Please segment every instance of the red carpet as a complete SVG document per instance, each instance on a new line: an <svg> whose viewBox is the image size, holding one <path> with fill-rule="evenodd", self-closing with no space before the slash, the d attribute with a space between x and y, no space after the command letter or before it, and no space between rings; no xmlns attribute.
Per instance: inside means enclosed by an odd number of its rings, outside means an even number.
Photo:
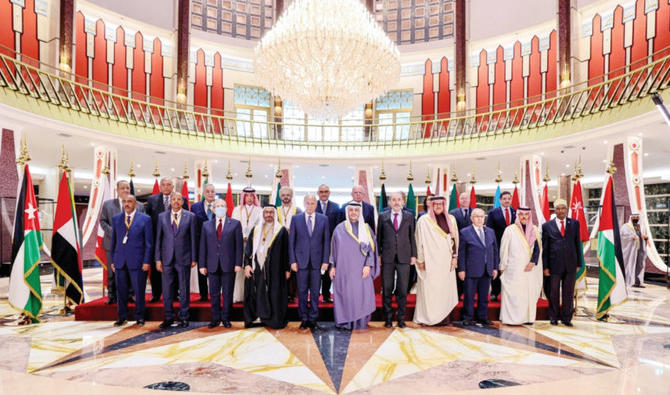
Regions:
<svg viewBox="0 0 670 395"><path fill-rule="evenodd" d="M113 321L117 319L116 305L105 305L107 298L105 297L75 307L75 320L82 321ZM211 321L210 302L199 302L199 294L191 293L190 316L191 321ZM150 321L162 321L164 316L162 301L158 303L149 303L152 294L146 294L146 319ZM333 303L321 303L319 321L333 321ZM537 320L548 320L548 300L540 299L537 304ZM406 319L409 321L413 315L417 295L410 294L407 298ZM500 309L500 302L489 302L489 319L495 321L499 319ZM381 295L377 293L376 298L377 311L373 314L372 320L383 320L382 301ZM232 321L243 321L242 303L233 304ZM289 304L288 317L290 321L299 321L296 302ZM451 313L452 320L461 320L462 300ZM134 304L129 304L130 320L134 318ZM175 303L175 314L178 308L178 303ZM394 300L393 307L397 307Z"/></svg>

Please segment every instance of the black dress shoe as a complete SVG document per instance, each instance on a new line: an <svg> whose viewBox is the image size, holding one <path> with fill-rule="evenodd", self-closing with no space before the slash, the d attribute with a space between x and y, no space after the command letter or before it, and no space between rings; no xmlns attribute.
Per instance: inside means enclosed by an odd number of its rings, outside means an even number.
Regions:
<svg viewBox="0 0 670 395"><path fill-rule="evenodd" d="M208 325L208 329L209 328L211 329L217 327L219 325L220 321L216 320L211 321Z"/></svg>
<svg viewBox="0 0 670 395"><path fill-rule="evenodd" d="M140 327L144 326L145 322L145 320L144 319L140 319L136 321L136 324L139 328Z"/></svg>
<svg viewBox="0 0 670 395"><path fill-rule="evenodd" d="M318 330L322 328L315 322L317 321L308 321L308 328L312 329L313 330Z"/></svg>
<svg viewBox="0 0 670 395"><path fill-rule="evenodd" d="M299 329L304 330L308 329L308 325L307 321L302 321L300 325Z"/></svg>
<svg viewBox="0 0 670 395"><path fill-rule="evenodd" d="M127 321L125 320L120 319L115 322L114 322L113 326L117 327L125 325Z"/></svg>
<svg viewBox="0 0 670 395"><path fill-rule="evenodd" d="M391 321L389 320L387 320L384 325L384 327L389 328L391 328L393 326Z"/></svg>
<svg viewBox="0 0 670 395"><path fill-rule="evenodd" d="M486 326L492 326L493 324L494 323L487 319L483 320L479 320L478 322L483 325Z"/></svg>
<svg viewBox="0 0 670 395"><path fill-rule="evenodd" d="M462 325L465 326L472 326L474 324L472 320L463 320Z"/></svg>
<svg viewBox="0 0 670 395"><path fill-rule="evenodd" d="M108 299L105 303L106 305L110 305L115 304L117 303L117 299L115 298L108 298Z"/></svg>
<svg viewBox="0 0 670 395"><path fill-rule="evenodd" d="M498 301L498 296L496 295L491 295L490 299L493 303L494 302Z"/></svg>
<svg viewBox="0 0 670 395"><path fill-rule="evenodd" d="M149 303L156 303L160 301L160 297L158 296L154 296L150 299Z"/></svg>
<svg viewBox="0 0 670 395"><path fill-rule="evenodd" d="M551 319L550 324L556 326L554 325L558 325L558 321L556 320L552 320Z"/></svg>
<svg viewBox="0 0 670 395"><path fill-rule="evenodd" d="M405 322L403 321L405 320L399 320L397 326L400 328L405 328L406 326Z"/></svg>
<svg viewBox="0 0 670 395"><path fill-rule="evenodd" d="M226 320L223 321L223 326L226 328L231 328L231 324L230 321Z"/></svg>
<svg viewBox="0 0 670 395"><path fill-rule="evenodd" d="M574 327L574 325L569 321L562 321L563 324L568 327Z"/></svg>
<svg viewBox="0 0 670 395"><path fill-rule="evenodd" d="M174 324L174 320L170 319L168 320L164 320L159 326L160 329L165 329L169 328Z"/></svg>
<svg viewBox="0 0 670 395"><path fill-rule="evenodd" d="M181 328L185 328L189 327L189 321L187 320L183 320L179 322L179 327Z"/></svg>
<svg viewBox="0 0 670 395"><path fill-rule="evenodd" d="M131 304L135 304L136 302L134 297L130 296L128 299L128 303Z"/></svg>
<svg viewBox="0 0 670 395"><path fill-rule="evenodd" d="M207 302L210 300L206 297L201 297L199 300L199 302Z"/></svg>

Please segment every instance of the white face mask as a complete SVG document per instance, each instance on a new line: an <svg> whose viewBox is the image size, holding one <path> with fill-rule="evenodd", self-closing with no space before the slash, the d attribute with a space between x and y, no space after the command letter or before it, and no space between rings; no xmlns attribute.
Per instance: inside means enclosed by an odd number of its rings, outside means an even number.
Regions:
<svg viewBox="0 0 670 395"><path fill-rule="evenodd" d="M216 217L225 217L227 212L227 209L224 207L217 207L214 209Z"/></svg>

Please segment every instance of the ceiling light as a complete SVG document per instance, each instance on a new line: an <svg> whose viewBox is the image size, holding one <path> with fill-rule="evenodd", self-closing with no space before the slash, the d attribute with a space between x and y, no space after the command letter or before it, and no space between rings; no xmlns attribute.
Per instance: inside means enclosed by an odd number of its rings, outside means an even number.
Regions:
<svg viewBox="0 0 670 395"><path fill-rule="evenodd" d="M136 164L137 168L141 168L142 167L141 164L137 163L139 164Z"/></svg>
<svg viewBox="0 0 670 395"><path fill-rule="evenodd" d="M649 155L649 153L645 152L644 155L644 157L648 157Z"/></svg>
<svg viewBox="0 0 670 395"><path fill-rule="evenodd" d="M606 144L609 142L606 140L604 140L603 143Z"/></svg>

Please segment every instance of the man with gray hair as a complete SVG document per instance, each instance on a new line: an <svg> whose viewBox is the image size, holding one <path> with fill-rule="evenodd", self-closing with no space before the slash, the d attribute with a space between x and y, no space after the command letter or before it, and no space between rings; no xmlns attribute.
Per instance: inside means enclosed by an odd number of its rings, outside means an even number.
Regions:
<svg viewBox="0 0 670 395"><path fill-rule="evenodd" d="M316 213L317 200L314 195L309 194L304 197L305 212L294 216L291 223L289 233L289 260L292 272L296 273L299 304L298 311L302 322L299 329L315 328L318 315L318 305L321 281L321 275L325 273L328 268L328 262L330 254L330 237L328 219L325 215ZM308 292L309 294L309 308L308 305Z"/></svg>
<svg viewBox="0 0 670 395"><path fill-rule="evenodd" d="M364 222L368 224L374 232L376 228L374 213L375 212L374 207L370 204L364 201L366 194L365 189L360 185L353 185L351 195L353 200L343 205L340 210L339 222L342 222L346 220L346 206L350 203L356 203L361 206L362 210L360 215L363 217Z"/></svg>

